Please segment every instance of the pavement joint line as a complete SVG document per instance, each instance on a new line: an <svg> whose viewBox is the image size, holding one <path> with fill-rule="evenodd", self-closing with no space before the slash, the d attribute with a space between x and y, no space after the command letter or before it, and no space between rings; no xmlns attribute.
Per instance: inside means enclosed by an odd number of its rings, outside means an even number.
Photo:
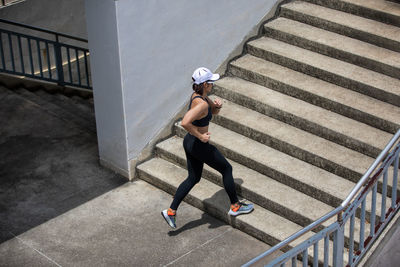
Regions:
<svg viewBox="0 0 400 267"><path fill-rule="evenodd" d="M60 267L62 267L61 265L56 262L52 259L47 256L43 253L26 243L24 240L15 235L11 232L9 231L10 234L14 236L17 240L21 242L25 245L32 249L47 259L56 265Z"/></svg>
<svg viewBox="0 0 400 267"><path fill-rule="evenodd" d="M165 267L175 263L176 262L182 258L188 255L194 251L206 245L216 239L226 234L227 232L232 231L233 228L229 228L229 229L209 240L193 249L186 253L169 263L163 266Z"/></svg>

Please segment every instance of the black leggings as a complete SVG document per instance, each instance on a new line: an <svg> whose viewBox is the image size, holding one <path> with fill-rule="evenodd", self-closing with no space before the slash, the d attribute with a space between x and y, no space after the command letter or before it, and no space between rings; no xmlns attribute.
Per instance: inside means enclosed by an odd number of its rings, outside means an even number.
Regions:
<svg viewBox="0 0 400 267"><path fill-rule="evenodd" d="M194 185L200 181L204 163L215 169L222 174L224 187L230 199L231 205L239 201L236 192L232 172L232 167L216 147L208 143L203 143L197 138L189 134L187 134L184 139L183 144L187 160L188 176L186 180L181 183L177 190L170 208L176 210L184 198L194 186Z"/></svg>

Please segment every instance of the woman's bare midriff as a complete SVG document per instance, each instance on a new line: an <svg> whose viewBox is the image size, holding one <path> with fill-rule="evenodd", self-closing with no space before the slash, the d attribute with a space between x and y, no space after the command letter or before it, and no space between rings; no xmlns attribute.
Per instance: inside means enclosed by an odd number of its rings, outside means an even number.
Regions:
<svg viewBox="0 0 400 267"><path fill-rule="evenodd" d="M205 127L197 127L198 131L202 134L209 132L208 131L208 126L203 126Z"/></svg>

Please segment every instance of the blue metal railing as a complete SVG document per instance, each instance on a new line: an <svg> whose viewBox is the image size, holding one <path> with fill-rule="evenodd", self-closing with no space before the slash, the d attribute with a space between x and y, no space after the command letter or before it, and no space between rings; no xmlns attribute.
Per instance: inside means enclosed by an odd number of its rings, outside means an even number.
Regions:
<svg viewBox="0 0 400 267"><path fill-rule="evenodd" d="M399 130L367 171L339 207L328 213L319 219L255 258L242 266L249 266L270 255L277 250L281 250L305 234L310 232L324 222L336 216L337 220L326 228L314 234L309 238L267 264L268 267L277 266L284 266L291 261L292 266L297 266L297 259L303 259L303 266L308 266L308 260L311 259L313 266L320 266L318 265L339 267L348 266L356 266L373 243L379 236L385 227L400 208L400 198L397 193L399 189L398 181L400 146L400 130ZM345 227L348 222L350 223L349 232L350 237L348 251L348 256L344 258L345 252L344 243ZM377 202L378 196L377 192L378 184L382 180L381 204L377 208ZM387 190L388 188L389 174L392 179L391 194L390 198ZM355 217L358 210L361 210L360 215L360 219L357 224L359 230L356 231L356 223ZM370 216L366 216L367 197L371 207ZM359 234L358 244L358 248L355 247L356 232ZM333 245L330 250L330 239L333 239ZM308 253L313 249L312 258ZM318 254L322 249L323 255ZM369 222L369 229L366 227Z"/></svg>
<svg viewBox="0 0 400 267"><path fill-rule="evenodd" d="M42 80L50 82L54 82L61 86L70 86L87 89L92 89L89 69L90 69L89 49L73 44L67 44L66 42L82 43L87 47L87 40L60 33L5 20L0 19L0 23L9 27L17 26L19 30L31 31L52 36L53 40L19 32L12 31L4 27L0 27L0 72ZM66 39L64 42L60 42L60 38Z"/></svg>

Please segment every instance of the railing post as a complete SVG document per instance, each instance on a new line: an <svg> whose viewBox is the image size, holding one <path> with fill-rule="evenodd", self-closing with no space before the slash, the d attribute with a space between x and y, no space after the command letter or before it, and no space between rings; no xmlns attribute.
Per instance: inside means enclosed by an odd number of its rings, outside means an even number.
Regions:
<svg viewBox="0 0 400 267"><path fill-rule="evenodd" d="M344 243L344 225L342 215L342 211L337 215L337 219L339 226L336 231L334 235L333 254L333 266L336 267L343 267L343 263Z"/></svg>
<svg viewBox="0 0 400 267"><path fill-rule="evenodd" d="M56 43L54 44L55 54L56 65L57 71L58 81L58 85L63 86L65 85L63 67L62 61L61 46L59 42L58 37L57 35L56 37Z"/></svg>
<svg viewBox="0 0 400 267"><path fill-rule="evenodd" d="M337 221L341 224L343 220L343 211L340 211L337 215Z"/></svg>

